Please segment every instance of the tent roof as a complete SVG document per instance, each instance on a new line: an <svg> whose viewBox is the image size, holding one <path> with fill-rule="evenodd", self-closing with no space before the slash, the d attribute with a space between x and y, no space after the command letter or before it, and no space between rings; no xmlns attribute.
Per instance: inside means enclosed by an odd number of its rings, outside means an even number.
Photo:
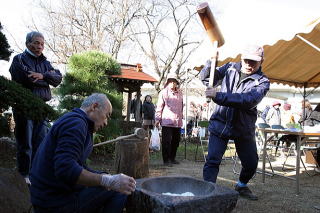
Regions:
<svg viewBox="0 0 320 213"><path fill-rule="evenodd" d="M264 73L267 75L271 82L287 84L287 85L299 87L315 87L320 86L320 52L309 45L296 36L290 41L280 40L272 46L268 45L264 45L265 55L265 59L262 65ZM318 23L310 33L299 33L300 36L309 41L316 46L320 48L320 23ZM230 61L240 61L240 54L235 58L228 58L219 62L219 66Z"/></svg>

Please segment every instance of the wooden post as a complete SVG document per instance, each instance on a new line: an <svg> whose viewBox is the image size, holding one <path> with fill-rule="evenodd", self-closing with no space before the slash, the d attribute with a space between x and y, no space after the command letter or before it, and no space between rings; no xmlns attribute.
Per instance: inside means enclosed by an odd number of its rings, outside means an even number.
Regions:
<svg viewBox="0 0 320 213"><path fill-rule="evenodd" d="M140 114L142 106L140 101L141 99L141 90L139 89L136 94L137 98L136 106L135 111L135 121L137 122L141 122L142 118L141 117L141 112Z"/></svg>
<svg viewBox="0 0 320 213"><path fill-rule="evenodd" d="M127 122L130 122L131 104L132 94L129 90L128 94L127 103L127 117L126 118Z"/></svg>
<svg viewBox="0 0 320 213"><path fill-rule="evenodd" d="M141 139L131 138L133 139L127 139L117 142L115 146L115 169L116 173L122 173L135 178L141 178L148 177L149 173L149 154L148 143L147 138Z"/></svg>

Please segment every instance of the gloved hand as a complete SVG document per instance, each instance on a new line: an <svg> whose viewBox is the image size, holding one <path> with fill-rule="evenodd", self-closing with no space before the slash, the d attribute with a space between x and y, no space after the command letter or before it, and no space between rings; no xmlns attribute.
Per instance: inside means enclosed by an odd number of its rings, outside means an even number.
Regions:
<svg viewBox="0 0 320 213"><path fill-rule="evenodd" d="M219 88L207 87L205 91L205 94L207 98L215 98L216 97L216 93L220 90L217 89Z"/></svg>
<svg viewBox="0 0 320 213"><path fill-rule="evenodd" d="M134 191L136 186L136 182L133 178L126 175L122 174L113 175L103 174L101 179L101 183L100 184L105 187L112 190L117 191L124 194L129 195Z"/></svg>

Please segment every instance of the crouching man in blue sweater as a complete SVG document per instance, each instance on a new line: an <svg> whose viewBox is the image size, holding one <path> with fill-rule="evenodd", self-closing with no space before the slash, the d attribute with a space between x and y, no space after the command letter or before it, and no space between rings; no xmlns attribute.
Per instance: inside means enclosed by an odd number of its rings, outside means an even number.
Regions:
<svg viewBox="0 0 320 213"><path fill-rule="evenodd" d="M96 172L86 167L85 163L93 148L93 132L94 132L107 125L107 121L110 117L112 112L112 106L106 95L95 93L85 99L80 108L76 109L64 115L56 121L36 153L31 170L31 184L30 188L31 198L35 213L42 212L50 213L93 212L122 212L124 207L127 195L131 194L135 189L136 183L134 179L123 174L112 175Z"/></svg>

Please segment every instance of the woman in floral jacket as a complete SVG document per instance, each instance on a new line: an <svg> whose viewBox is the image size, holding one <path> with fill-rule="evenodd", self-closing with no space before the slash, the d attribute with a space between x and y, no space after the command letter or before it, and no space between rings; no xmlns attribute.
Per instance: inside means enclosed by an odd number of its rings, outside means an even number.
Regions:
<svg viewBox="0 0 320 213"><path fill-rule="evenodd" d="M164 165L169 166L173 164L179 164L179 162L175 159L178 146L179 146L181 132L183 112L183 96L181 91L179 88L179 82L175 76L169 73L164 89L160 92L158 100L155 118L156 122L155 125L158 127L160 124L162 127L162 154Z"/></svg>

